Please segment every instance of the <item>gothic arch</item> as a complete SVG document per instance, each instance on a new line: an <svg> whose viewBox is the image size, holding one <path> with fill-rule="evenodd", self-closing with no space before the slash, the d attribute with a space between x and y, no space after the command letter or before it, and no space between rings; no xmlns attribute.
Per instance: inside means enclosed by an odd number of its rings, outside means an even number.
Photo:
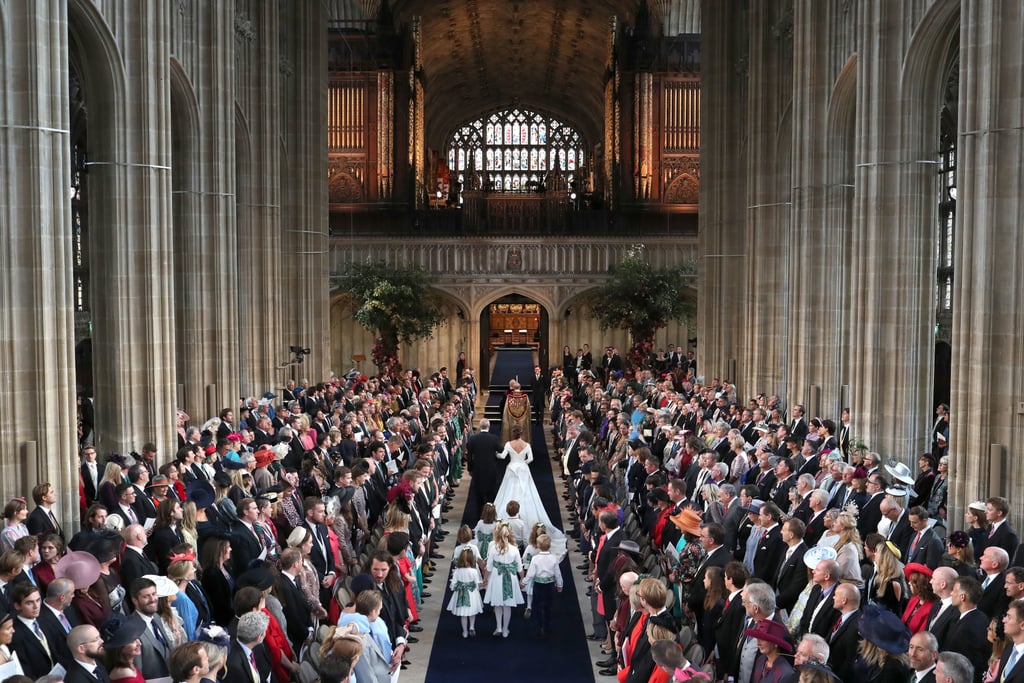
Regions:
<svg viewBox="0 0 1024 683"><path fill-rule="evenodd" d="M123 134L125 114L124 107L126 85L122 58L116 41L93 3L88 0L69 0L68 7L69 51L78 67L87 96L94 131L90 131L90 146L94 149L102 149L106 158L112 159L121 155L126 146L114 139L119 133Z"/></svg>
<svg viewBox="0 0 1024 683"><path fill-rule="evenodd" d="M937 0L923 18L911 39L902 70L900 88L903 107L902 122L908 153L912 155L929 155L912 157L916 159L933 158L937 152L935 142L938 138L938 118L928 108L937 106L941 100L950 52L959 33L960 17L960 0Z"/></svg>
<svg viewBox="0 0 1024 683"><path fill-rule="evenodd" d="M468 311L470 319L479 319L485 309L496 300L509 295L520 295L534 300L549 312L554 312L557 307L550 292L545 288L534 288L529 286L513 285L496 289L491 289L479 294L479 298L473 302L472 310Z"/></svg>
<svg viewBox="0 0 1024 683"><path fill-rule="evenodd" d="M858 55L854 53L848 59L836 80L830 97L827 115L828 177L829 183L853 184L853 145L856 121L856 96Z"/></svg>

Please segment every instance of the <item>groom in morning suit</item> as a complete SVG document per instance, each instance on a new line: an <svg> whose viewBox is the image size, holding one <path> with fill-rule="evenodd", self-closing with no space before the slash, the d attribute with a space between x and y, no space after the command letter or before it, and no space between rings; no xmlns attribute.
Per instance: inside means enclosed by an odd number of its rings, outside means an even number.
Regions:
<svg viewBox="0 0 1024 683"><path fill-rule="evenodd" d="M484 504L495 500L504 471L504 462L498 462L497 453L503 449L498 436L490 432L490 422L485 418L479 421L479 431L471 436L468 440L466 448L469 469L473 479L473 485L478 503L476 510L481 510Z"/></svg>

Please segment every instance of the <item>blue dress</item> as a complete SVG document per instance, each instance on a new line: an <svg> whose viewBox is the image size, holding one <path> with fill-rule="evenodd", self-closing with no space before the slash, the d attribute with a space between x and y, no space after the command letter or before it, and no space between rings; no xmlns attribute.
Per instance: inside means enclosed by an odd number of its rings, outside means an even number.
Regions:
<svg viewBox="0 0 1024 683"><path fill-rule="evenodd" d="M197 625L199 616L198 609L189 597L183 591L179 591L173 604L178 614L182 618L183 624L183 628L189 641L195 640Z"/></svg>

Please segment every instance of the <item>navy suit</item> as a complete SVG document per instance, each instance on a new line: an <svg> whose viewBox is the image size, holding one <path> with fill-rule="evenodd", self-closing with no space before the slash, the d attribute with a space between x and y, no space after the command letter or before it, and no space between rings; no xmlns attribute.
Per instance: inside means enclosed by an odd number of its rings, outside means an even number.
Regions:
<svg viewBox="0 0 1024 683"><path fill-rule="evenodd" d="M860 639L857 627L860 615L859 609L846 619L839 628L833 631L834 625L830 628L830 633L826 638L830 647L830 654L828 663L832 669L839 677L841 681L853 681L853 663L857 656Z"/></svg>
<svg viewBox="0 0 1024 683"><path fill-rule="evenodd" d="M949 605L939 614L940 601L936 601L933 605L927 624L929 630L936 638L939 644L939 650L947 649L947 643L950 631L954 623L959 617L959 613L956 607Z"/></svg>
<svg viewBox="0 0 1024 683"><path fill-rule="evenodd" d="M945 646L946 650L962 654L974 665L974 683L980 683L983 675L987 668L988 657L991 652L991 645L987 642L986 632L990 618L979 609L975 609L963 615L952 624Z"/></svg>
<svg viewBox="0 0 1024 683"><path fill-rule="evenodd" d="M805 554L808 548L806 544L801 542L796 547L790 557L782 562L776 579L777 599L778 608L791 612L800 594L806 586L808 581L808 572L803 560Z"/></svg>
<svg viewBox="0 0 1024 683"><path fill-rule="evenodd" d="M13 618L14 628L13 638L10 646L11 650L17 654L24 673L34 679L44 676L53 668L54 661L50 653L46 649L32 630L22 622L20 618Z"/></svg>
<svg viewBox="0 0 1024 683"><path fill-rule="evenodd" d="M1013 643L1009 641L1001 657L998 672L995 680L1005 683L1024 683L1024 656L1020 657L1015 663L1013 668L1007 673L1004 679L1003 673L1012 651L1013 651Z"/></svg>
<svg viewBox="0 0 1024 683"><path fill-rule="evenodd" d="M87 671L80 663L75 660L66 665L66 673L64 679L65 683L110 683L110 678L108 673L102 664L98 663L95 670L95 675Z"/></svg>

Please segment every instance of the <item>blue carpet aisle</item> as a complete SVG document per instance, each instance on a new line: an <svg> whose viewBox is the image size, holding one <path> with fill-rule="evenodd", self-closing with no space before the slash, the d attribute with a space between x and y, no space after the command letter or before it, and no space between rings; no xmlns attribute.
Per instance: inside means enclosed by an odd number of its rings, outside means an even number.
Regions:
<svg viewBox="0 0 1024 683"><path fill-rule="evenodd" d="M577 578L571 566L572 554L562 562L561 569L565 585L562 593L556 595L551 629L545 639L538 639L536 623L523 617L523 607L517 608L513 613L508 640L489 635L494 631L495 619L490 607L477 617L475 638L462 639L459 619L446 611L440 616L425 679L426 683L480 683L488 680L502 683L531 682L537 680L557 680L561 683L594 683L594 672L574 582ZM560 502L542 427L534 425L531 440L535 457L531 471L549 517L558 524L561 519ZM463 520L476 520L479 515L471 488ZM447 587L449 573L440 566L435 584L443 580L446 588L442 605L447 605L451 594Z"/></svg>
<svg viewBox="0 0 1024 683"><path fill-rule="evenodd" d="M534 354L532 348L514 349L502 348L497 350L495 364L490 381L490 387L502 387L507 390L509 381L517 378L522 384L528 384L532 382L534 363Z"/></svg>

